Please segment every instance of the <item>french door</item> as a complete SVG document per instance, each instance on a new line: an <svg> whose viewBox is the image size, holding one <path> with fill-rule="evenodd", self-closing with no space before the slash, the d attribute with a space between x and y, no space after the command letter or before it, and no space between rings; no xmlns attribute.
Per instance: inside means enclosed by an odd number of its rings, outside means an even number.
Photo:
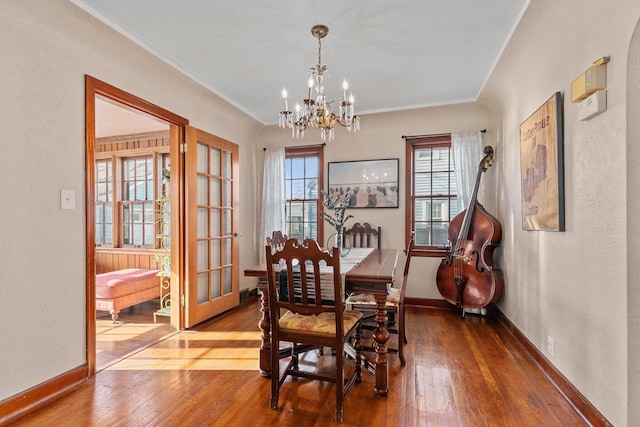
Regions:
<svg viewBox="0 0 640 427"><path fill-rule="evenodd" d="M185 134L186 151L185 158L185 243L184 248L186 272L185 277L185 327L190 327L231 308L239 304L239 245L237 239L239 190L238 183L239 165L238 156L239 150L236 144L186 125Z"/></svg>

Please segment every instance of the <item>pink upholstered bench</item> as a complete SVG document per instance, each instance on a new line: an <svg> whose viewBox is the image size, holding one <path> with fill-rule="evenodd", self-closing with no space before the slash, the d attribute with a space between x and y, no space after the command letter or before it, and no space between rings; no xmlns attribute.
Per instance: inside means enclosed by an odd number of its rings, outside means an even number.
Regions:
<svg viewBox="0 0 640 427"><path fill-rule="evenodd" d="M112 317L114 324L117 320L120 310L159 297L160 295L160 280L158 276L158 270L136 269L124 269L96 275L96 310L105 311L109 311Z"/></svg>

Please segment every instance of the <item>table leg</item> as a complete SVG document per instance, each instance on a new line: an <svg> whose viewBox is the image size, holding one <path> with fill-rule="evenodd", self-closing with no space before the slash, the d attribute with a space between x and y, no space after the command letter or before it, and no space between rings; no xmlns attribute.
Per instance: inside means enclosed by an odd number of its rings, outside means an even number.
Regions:
<svg viewBox="0 0 640 427"><path fill-rule="evenodd" d="M390 335L386 327L387 320L386 299L386 295L381 295L375 294L377 311L375 318L377 326L374 331L373 336L376 342L375 377L375 390L378 395L382 396L386 396L388 392L388 377L387 354L387 348L386 344L389 339Z"/></svg>
<svg viewBox="0 0 640 427"><path fill-rule="evenodd" d="M267 284L259 282L257 286L261 293L261 306L260 311L262 312L262 316L258 324L258 326L262 333L261 336L261 343L259 352L260 374L265 377L270 377L271 372L270 357L270 324L269 301L267 288Z"/></svg>

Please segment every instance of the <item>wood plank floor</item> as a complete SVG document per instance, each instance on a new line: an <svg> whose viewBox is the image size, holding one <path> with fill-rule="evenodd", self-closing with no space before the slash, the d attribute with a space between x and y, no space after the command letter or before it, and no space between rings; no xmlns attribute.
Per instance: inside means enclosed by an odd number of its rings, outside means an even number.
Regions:
<svg viewBox="0 0 640 427"><path fill-rule="evenodd" d="M109 312L103 311L96 311L96 370L99 371L175 333L175 329L170 326L168 316L156 316L156 322L153 321L153 314L160 305L159 299L154 299L122 310L119 314L118 321L114 324Z"/></svg>
<svg viewBox="0 0 640 427"><path fill-rule="evenodd" d="M282 388L278 410L269 409L270 381L258 374L258 351L260 336L256 326L260 316L258 301L253 302L191 330L182 332L107 368L78 388L75 392L50 406L19 420L17 426L270 426L334 426L335 390L332 384L300 379L286 381ZM390 391L387 398L375 396L373 375L364 371L362 383L355 385L345 400L345 426L585 426L581 418L523 354L510 335L494 320L469 315L462 319L456 312L407 307L408 344L405 353L407 364L403 369L395 355L389 355ZM304 363L331 363L330 351L323 356L310 352Z"/></svg>

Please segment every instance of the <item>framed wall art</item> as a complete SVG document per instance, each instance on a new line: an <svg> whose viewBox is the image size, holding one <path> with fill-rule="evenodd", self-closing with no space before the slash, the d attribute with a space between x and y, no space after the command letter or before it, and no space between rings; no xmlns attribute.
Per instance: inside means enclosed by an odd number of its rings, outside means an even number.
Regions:
<svg viewBox="0 0 640 427"><path fill-rule="evenodd" d="M399 158L390 159L332 162L328 162L328 191L330 195L341 195L350 194L349 208L398 208L398 202Z"/></svg>
<svg viewBox="0 0 640 427"><path fill-rule="evenodd" d="M522 223L525 230L565 231L564 204L563 143L563 102L561 93L557 92L520 125L521 175L522 209Z"/></svg>

